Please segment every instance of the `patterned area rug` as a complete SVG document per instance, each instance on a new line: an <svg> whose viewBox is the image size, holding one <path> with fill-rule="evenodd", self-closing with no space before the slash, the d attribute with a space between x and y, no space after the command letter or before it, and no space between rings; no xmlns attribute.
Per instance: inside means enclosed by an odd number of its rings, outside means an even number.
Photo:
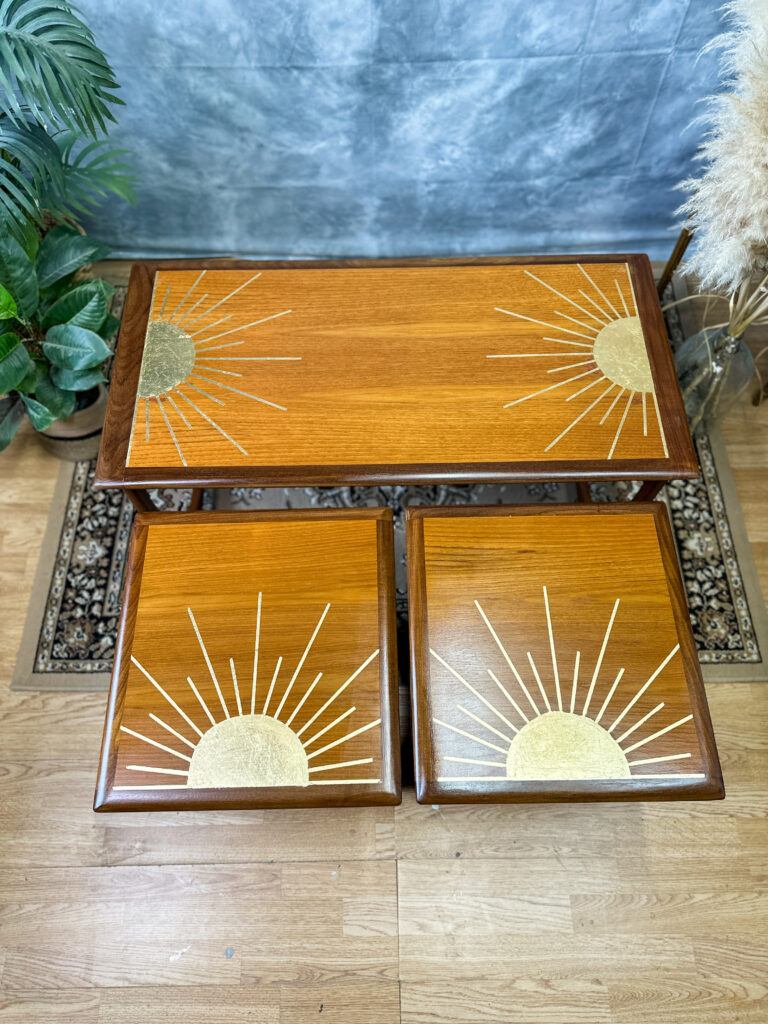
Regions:
<svg viewBox="0 0 768 1024"><path fill-rule="evenodd" d="M62 464L52 505L12 688L22 690L100 690L109 685L133 510L120 491L93 491L93 463ZM697 480L670 482L662 493L669 509L682 570L694 634L705 681L768 681L768 618L722 438L717 430L694 438L702 474ZM412 505L549 503L576 500L573 484L533 484L412 487L244 488L205 492L204 507L248 509L390 505L395 515L399 643L402 684L407 681L407 612L404 528L405 507ZM630 495L636 485L629 483L592 485L594 500L616 500ZM188 491L155 492L157 505L170 510L187 501ZM669 322L672 345L681 339L678 319Z"/></svg>

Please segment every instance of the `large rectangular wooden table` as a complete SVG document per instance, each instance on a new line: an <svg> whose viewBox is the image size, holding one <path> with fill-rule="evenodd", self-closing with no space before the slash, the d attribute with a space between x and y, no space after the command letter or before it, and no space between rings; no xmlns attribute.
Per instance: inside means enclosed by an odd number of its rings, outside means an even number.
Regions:
<svg viewBox="0 0 768 1024"><path fill-rule="evenodd" d="M647 480L646 498L666 479L696 475L697 466L648 260L639 254L609 256L317 262L182 261L134 265L120 334L96 479L97 485L127 488L138 505L147 508L146 487L177 487L562 480Z"/></svg>

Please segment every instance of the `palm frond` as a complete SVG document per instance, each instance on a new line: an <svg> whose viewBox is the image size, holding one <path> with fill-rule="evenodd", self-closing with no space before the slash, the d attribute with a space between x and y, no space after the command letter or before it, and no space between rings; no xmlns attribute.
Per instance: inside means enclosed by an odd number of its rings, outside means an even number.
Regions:
<svg viewBox="0 0 768 1024"><path fill-rule="evenodd" d="M0 117L0 224L4 221L21 224L28 218L38 221L42 218L39 196L43 189L49 190L52 195L61 194L66 187L61 154L55 142L38 123L28 120L12 121L5 117ZM53 212L59 212L62 206L54 201Z"/></svg>
<svg viewBox="0 0 768 1024"><path fill-rule="evenodd" d="M96 137L100 132L106 133L106 122L115 120L109 106L123 103L113 92L119 88L104 54L96 44L90 29L83 23L66 0L0 0L0 102L12 120L19 122L25 120L23 107L27 106L40 124L47 127L65 127Z"/></svg>

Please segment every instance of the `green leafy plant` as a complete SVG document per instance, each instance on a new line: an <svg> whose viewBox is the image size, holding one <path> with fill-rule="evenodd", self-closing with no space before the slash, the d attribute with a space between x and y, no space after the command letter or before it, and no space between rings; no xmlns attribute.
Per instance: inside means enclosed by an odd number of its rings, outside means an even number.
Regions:
<svg viewBox="0 0 768 1024"><path fill-rule="evenodd" d="M24 243L34 225L45 227L52 221L76 223L78 217L100 204L110 192L133 202L132 178L123 158L125 151L110 147L105 138L109 122L116 120L110 107L123 102L115 94L118 87L106 57L96 44L91 32L66 0L0 0L0 226Z"/></svg>
<svg viewBox="0 0 768 1024"><path fill-rule="evenodd" d="M68 417L75 409L78 392L86 392L105 380L100 367L111 351L106 342L115 332L118 322L108 311L114 288L102 279L79 279L81 267L107 254L105 247L64 225L51 229L31 252L12 236L0 237L0 396L0 451L9 446L26 413L37 430L46 430L56 419Z"/></svg>

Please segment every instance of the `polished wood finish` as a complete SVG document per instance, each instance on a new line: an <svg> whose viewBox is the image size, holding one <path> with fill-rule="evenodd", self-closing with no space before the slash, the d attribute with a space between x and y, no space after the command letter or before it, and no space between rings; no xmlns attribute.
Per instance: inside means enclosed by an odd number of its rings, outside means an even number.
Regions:
<svg viewBox="0 0 768 1024"><path fill-rule="evenodd" d="M510 257L485 259L306 262L177 261L134 265L114 369L96 481L103 486L295 484L626 478L663 479L696 475L696 465L649 264L643 255L572 257ZM175 331L174 315L196 344L193 369L182 358L175 374L162 372L150 398L137 397L147 330ZM625 378L629 363L608 366L590 351L606 323L615 331L634 325L649 362L649 371ZM148 359L153 366L168 349L166 337L158 335Z"/></svg>
<svg viewBox="0 0 768 1024"><path fill-rule="evenodd" d="M689 245L693 238L693 232L687 228L683 228L680 233L671 254L669 259L664 267L657 284L657 291L660 298L663 298L664 293L683 257Z"/></svg>
<svg viewBox="0 0 768 1024"><path fill-rule="evenodd" d="M718 798L725 794L666 509L661 504L595 505L409 509L407 525L410 610L412 691L417 797L421 802ZM533 752L536 764L524 763Z"/></svg>
<svg viewBox="0 0 768 1024"><path fill-rule="evenodd" d="M212 809L254 807L341 806L398 802L400 792L391 510L385 509L220 513L140 513L135 519L95 805L96 810Z"/></svg>

